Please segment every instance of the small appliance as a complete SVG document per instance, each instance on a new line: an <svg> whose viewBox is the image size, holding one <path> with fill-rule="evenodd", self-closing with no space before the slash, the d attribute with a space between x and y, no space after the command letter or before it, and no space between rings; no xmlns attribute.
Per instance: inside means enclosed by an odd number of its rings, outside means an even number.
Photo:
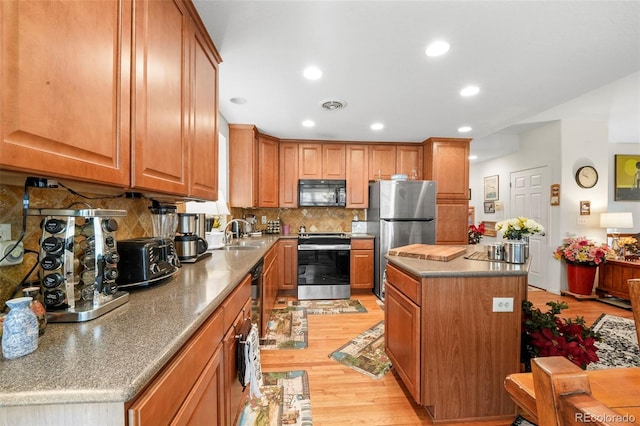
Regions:
<svg viewBox="0 0 640 426"><path fill-rule="evenodd" d="M86 209L74 209L72 204L68 209L28 209L28 216L42 216L39 264L39 274L44 303L49 322L80 322L90 320L112 310L128 301L128 293L119 290L116 280L118 276L117 265L120 259L115 236L118 224L114 217L127 216L125 210Z"/></svg>
<svg viewBox="0 0 640 426"><path fill-rule="evenodd" d="M180 264L174 245L170 243L170 239L155 237L147 237L117 241L121 259L118 265L119 274L116 281L120 289L151 285L157 283L173 275L179 270Z"/></svg>
<svg viewBox="0 0 640 426"><path fill-rule="evenodd" d="M179 260L184 263L193 263L212 255L210 252L207 252L208 245L206 240L205 223L205 214L195 213L178 213L178 235L174 237L176 251L178 255Z"/></svg>

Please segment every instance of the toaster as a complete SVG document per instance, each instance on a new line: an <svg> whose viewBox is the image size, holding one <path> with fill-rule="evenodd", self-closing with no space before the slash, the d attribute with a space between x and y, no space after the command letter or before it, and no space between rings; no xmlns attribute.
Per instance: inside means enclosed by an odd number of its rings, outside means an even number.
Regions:
<svg viewBox="0 0 640 426"><path fill-rule="evenodd" d="M172 240L153 237L122 240L117 242L120 259L118 266L118 277L116 281L119 288L124 288L149 285L160 281L175 274L181 266Z"/></svg>

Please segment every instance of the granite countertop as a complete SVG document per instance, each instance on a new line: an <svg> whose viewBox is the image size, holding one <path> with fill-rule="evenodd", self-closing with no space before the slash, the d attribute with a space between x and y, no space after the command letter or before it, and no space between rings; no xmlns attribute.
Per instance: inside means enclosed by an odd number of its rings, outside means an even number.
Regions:
<svg viewBox="0 0 640 426"><path fill-rule="evenodd" d="M251 244L260 243L260 248L253 250L212 250L212 256L192 264L184 264L176 275L153 286L129 290L129 302L93 320L80 323L50 323L40 338L38 349L33 353L17 359L0 361L0 406L77 403L125 402L133 398L176 353L240 282L248 272L279 239L278 235L248 239Z"/></svg>
<svg viewBox="0 0 640 426"><path fill-rule="evenodd" d="M528 274L530 263L530 258L525 264L514 264L501 261L494 261L467 259L465 257L476 251L484 251L486 246L480 245L469 245L465 254L448 261L426 260L414 258L391 255L384 255L389 262L418 277L437 277L460 276L472 277L504 275L518 276Z"/></svg>

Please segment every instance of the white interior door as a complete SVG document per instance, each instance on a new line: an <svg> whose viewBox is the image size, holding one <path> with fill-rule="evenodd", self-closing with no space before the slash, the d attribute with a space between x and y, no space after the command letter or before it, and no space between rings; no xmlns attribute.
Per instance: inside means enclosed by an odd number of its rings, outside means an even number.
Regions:
<svg viewBox="0 0 640 426"><path fill-rule="evenodd" d="M511 191L511 217L523 216L534 220L547 229L548 225L549 187L549 168L545 166L511 173L510 187ZM530 256L531 262L528 279L529 285L548 290L549 276L548 265L551 259L546 236L539 234L530 235Z"/></svg>

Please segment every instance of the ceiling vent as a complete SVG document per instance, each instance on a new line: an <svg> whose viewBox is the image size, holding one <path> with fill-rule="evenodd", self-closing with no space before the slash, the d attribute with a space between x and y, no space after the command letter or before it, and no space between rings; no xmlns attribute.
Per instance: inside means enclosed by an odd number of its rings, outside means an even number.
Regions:
<svg viewBox="0 0 640 426"><path fill-rule="evenodd" d="M325 109L330 111L334 111L342 109L346 107L346 103L344 101L332 100L328 100L326 101L322 101L321 106Z"/></svg>

